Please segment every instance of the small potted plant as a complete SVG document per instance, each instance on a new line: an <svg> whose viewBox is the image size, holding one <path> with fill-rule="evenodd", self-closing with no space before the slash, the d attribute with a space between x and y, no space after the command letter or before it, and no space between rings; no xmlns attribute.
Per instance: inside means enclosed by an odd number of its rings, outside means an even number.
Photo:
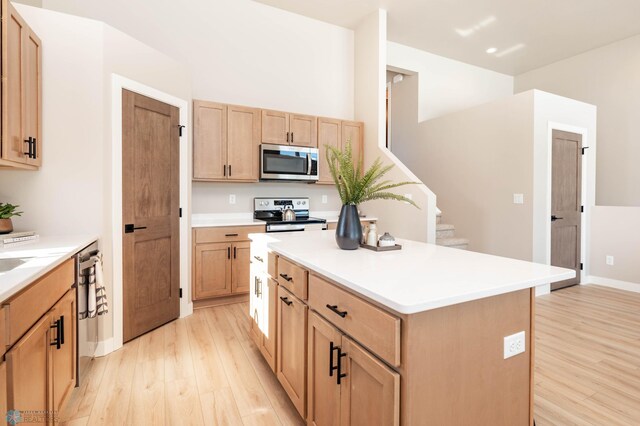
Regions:
<svg viewBox="0 0 640 426"><path fill-rule="evenodd" d="M22 212L15 210L20 206L7 203L0 203L0 234L5 234L13 232L12 216L21 216Z"/></svg>
<svg viewBox="0 0 640 426"><path fill-rule="evenodd" d="M381 181L382 177L393 168L393 164L384 166L379 157L367 171L362 173L360 162L354 163L352 154L351 141L349 140L343 150L327 145L326 149L329 168L342 202L342 206L336 230L336 242L341 249L353 250L358 248L362 237L362 229L358 212L358 205L367 201L380 199L404 201L418 208L415 202L401 195L388 191L391 189L410 184L415 184L419 182L404 182L394 183L389 180Z"/></svg>

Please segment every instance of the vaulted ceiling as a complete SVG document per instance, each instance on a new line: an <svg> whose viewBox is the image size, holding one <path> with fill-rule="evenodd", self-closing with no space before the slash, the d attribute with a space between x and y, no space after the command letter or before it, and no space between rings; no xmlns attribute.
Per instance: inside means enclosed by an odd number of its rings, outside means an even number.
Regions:
<svg viewBox="0 0 640 426"><path fill-rule="evenodd" d="M273 0L254 0L259 2L348 28L354 28L363 17L379 8L388 10L388 40L507 74L516 75L640 33L640 0L634 0ZM491 48L496 50L492 53L486 53Z"/></svg>

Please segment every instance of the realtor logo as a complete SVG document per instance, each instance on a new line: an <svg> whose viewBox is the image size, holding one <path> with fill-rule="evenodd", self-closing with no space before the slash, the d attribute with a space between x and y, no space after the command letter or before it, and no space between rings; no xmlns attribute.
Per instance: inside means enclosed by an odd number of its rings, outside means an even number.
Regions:
<svg viewBox="0 0 640 426"><path fill-rule="evenodd" d="M22 420L21 412L17 410L9 410L6 415L6 420L9 424L14 425L21 422Z"/></svg>

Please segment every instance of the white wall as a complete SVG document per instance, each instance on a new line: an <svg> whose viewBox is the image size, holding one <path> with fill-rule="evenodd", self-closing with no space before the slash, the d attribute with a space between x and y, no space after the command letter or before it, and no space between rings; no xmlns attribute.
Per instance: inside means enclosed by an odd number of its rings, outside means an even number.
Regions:
<svg viewBox="0 0 640 426"><path fill-rule="evenodd" d="M380 9L364 18L355 31L355 82L355 109L356 119L365 123L365 139L364 148L365 166L369 165L379 156L384 162L396 165L385 177L393 181L419 181L415 175L385 147L385 103L387 54L386 50L387 18L386 11ZM396 192L410 195L421 208L421 211L408 204L391 201L376 201L367 203L360 208L366 213L375 214L379 219L379 231L390 231L394 236L421 241L435 242L435 222L436 200L435 195L423 184L400 188Z"/></svg>
<svg viewBox="0 0 640 426"><path fill-rule="evenodd" d="M430 119L478 105L497 99L513 95L513 77L423 51L393 42L387 42L387 65L417 73L419 80L419 100L417 121L421 122Z"/></svg>

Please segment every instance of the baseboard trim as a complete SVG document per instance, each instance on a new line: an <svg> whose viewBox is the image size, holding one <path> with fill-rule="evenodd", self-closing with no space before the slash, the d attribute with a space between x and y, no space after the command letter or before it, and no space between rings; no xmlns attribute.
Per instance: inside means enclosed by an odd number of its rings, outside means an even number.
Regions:
<svg viewBox="0 0 640 426"><path fill-rule="evenodd" d="M592 284L604 286L617 289L640 293L640 283L637 283L595 276L588 276L588 284Z"/></svg>
<svg viewBox="0 0 640 426"><path fill-rule="evenodd" d="M94 356L97 357L102 357L107 355L113 352L114 350L114 338L112 337L105 340L101 341L98 342L95 352Z"/></svg>
<svg viewBox="0 0 640 426"><path fill-rule="evenodd" d="M238 294L208 299L200 300L193 300L193 310L197 309L218 306L245 302L249 302L249 293L242 294Z"/></svg>

